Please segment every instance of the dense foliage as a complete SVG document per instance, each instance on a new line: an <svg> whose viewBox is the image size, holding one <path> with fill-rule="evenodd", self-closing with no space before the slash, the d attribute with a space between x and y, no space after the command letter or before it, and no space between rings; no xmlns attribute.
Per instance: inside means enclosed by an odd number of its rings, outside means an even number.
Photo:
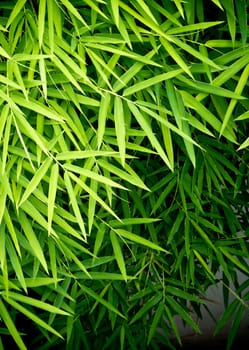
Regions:
<svg viewBox="0 0 249 350"><path fill-rule="evenodd" d="M248 311L249 281L240 286L237 281L238 269L248 276L248 183L249 53L247 25L248 6L246 0L149 0L69 0L11 0L0 2L0 290L0 348L39 349L59 348L64 349L159 349L160 344L174 348L171 336L182 342L173 316L178 315L198 333L198 320L207 288L218 282L216 273L222 270L226 311L216 326L217 334L230 318L234 318L228 340L228 348L232 344L242 317ZM227 295L233 283L235 299L231 304Z"/></svg>

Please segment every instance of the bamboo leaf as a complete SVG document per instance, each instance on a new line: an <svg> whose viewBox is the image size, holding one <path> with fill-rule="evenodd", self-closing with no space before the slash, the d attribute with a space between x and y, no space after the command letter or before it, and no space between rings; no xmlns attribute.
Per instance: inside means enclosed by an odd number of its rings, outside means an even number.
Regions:
<svg viewBox="0 0 249 350"><path fill-rule="evenodd" d="M47 154L49 153L47 148L40 134L38 134L34 128L30 125L22 113L17 112L19 111L14 111L16 118L21 125L24 129L27 134L41 149L45 154Z"/></svg>
<svg viewBox="0 0 249 350"><path fill-rule="evenodd" d="M160 40L163 46L168 53L170 57L172 57L177 64L181 67L183 71L187 73L191 78L194 78L189 68L185 62L175 49L169 42L168 40L162 37Z"/></svg>
<svg viewBox="0 0 249 350"><path fill-rule="evenodd" d="M77 10L71 3L69 0L61 0L62 3L72 15L76 17L81 23L89 29L89 26L88 25L80 14Z"/></svg>
<svg viewBox="0 0 249 350"><path fill-rule="evenodd" d="M119 26L119 22L120 18L119 13L119 1L117 0L111 0L111 7L115 23L118 28Z"/></svg>
<svg viewBox="0 0 249 350"><path fill-rule="evenodd" d="M124 171L117 167L102 159L100 159L99 161L98 159L98 164L105 169L110 172L116 175L122 179L136 186L144 189L148 191L149 191L148 187L144 184L142 180L135 174L130 175L128 172Z"/></svg>
<svg viewBox="0 0 249 350"><path fill-rule="evenodd" d="M217 64L207 57L202 54L198 51L194 49L183 41L177 38L177 36L171 36L171 35L167 37L169 41L173 42L174 43L188 53L197 58L204 63L219 70L221 69Z"/></svg>
<svg viewBox="0 0 249 350"><path fill-rule="evenodd" d="M34 191L42 180L47 172L50 166L52 161L51 158L47 158L42 164L39 168L35 173L24 192L22 197L19 203L18 204L19 207L25 202Z"/></svg>
<svg viewBox="0 0 249 350"><path fill-rule="evenodd" d="M15 6L14 6L8 19L8 21L6 25L6 29L10 26L17 16L24 6L26 2L26 0L18 0L15 4Z"/></svg>
<svg viewBox="0 0 249 350"><path fill-rule="evenodd" d="M248 273L249 271L248 267L243 265L242 263L231 254L230 253L225 247L223 248L224 247L219 247L219 251L220 249L222 253L234 264L240 269L245 272Z"/></svg>
<svg viewBox="0 0 249 350"><path fill-rule="evenodd" d="M44 321L37 316L32 312L27 309L15 301L10 298L6 298L5 296L5 301L12 306L17 310L26 316L40 326L45 329L54 334L58 337L62 338L62 336L55 330Z"/></svg>
<svg viewBox="0 0 249 350"><path fill-rule="evenodd" d="M21 255L21 251L19 241L17 237L17 235L15 227L8 210L7 206L5 206L4 215L4 221L8 230L13 243L17 252L20 257Z"/></svg>
<svg viewBox="0 0 249 350"><path fill-rule="evenodd" d="M230 102L223 120L220 132L220 136L222 135L224 131L227 126L232 115L234 109L237 103L237 100L232 99ZM249 63L244 69L241 75L235 90L235 94L236 94L240 95L248 81L249 71Z"/></svg>
<svg viewBox="0 0 249 350"><path fill-rule="evenodd" d="M146 304L141 307L143 308L139 309L139 310L132 319L131 318L130 325L131 325L137 321L146 313L151 309L157 304L160 302L161 298L162 298L160 294L157 294L154 296L149 300L148 300Z"/></svg>
<svg viewBox="0 0 249 350"><path fill-rule="evenodd" d="M103 305L109 310L115 313L119 316L123 318L125 318L125 316L120 313L112 304L108 302L104 299L102 298L96 293L91 289L87 287L86 286L81 284L80 287L84 293L88 294L90 296L97 301Z"/></svg>
<svg viewBox="0 0 249 350"><path fill-rule="evenodd" d="M212 242L208 236L202 229L195 221L191 219L190 221L191 223L195 228L203 239L207 244L209 246L215 251L217 251L217 249Z"/></svg>
<svg viewBox="0 0 249 350"><path fill-rule="evenodd" d="M53 215L54 211L55 203L57 188L59 173L59 165L56 163L52 165L49 183L48 204L48 215L47 213L48 219L48 234L50 234L52 225Z"/></svg>
<svg viewBox="0 0 249 350"><path fill-rule="evenodd" d="M110 237L114 253L115 257L116 260L121 273L125 281L127 281L127 279L126 268L122 250L116 234L114 231L111 231L110 233Z"/></svg>
<svg viewBox="0 0 249 350"><path fill-rule="evenodd" d="M65 183L70 200L70 202L73 208L74 213L80 228L83 236L84 240L87 240L85 226L80 210L78 205L76 196L69 176L67 172L66 173L65 171L64 176Z"/></svg>
<svg viewBox="0 0 249 350"><path fill-rule="evenodd" d="M249 147L249 136L240 146L238 149L239 150L245 149L245 148Z"/></svg>
<svg viewBox="0 0 249 350"><path fill-rule="evenodd" d="M110 223L111 226L115 228L118 227L123 226L147 224L154 223L160 221L160 219L154 218L123 218L122 221L111 220Z"/></svg>
<svg viewBox="0 0 249 350"><path fill-rule="evenodd" d="M24 343L17 329L16 328L14 323L6 307L0 298L0 312L1 318L7 327L9 331L20 350L27 350L27 348Z"/></svg>
<svg viewBox="0 0 249 350"><path fill-rule="evenodd" d="M26 201L22 203L21 208L36 222L47 231L47 222L45 218L41 212L28 200L26 200ZM57 235L53 229L51 229L51 234L56 237Z"/></svg>
<svg viewBox="0 0 249 350"><path fill-rule="evenodd" d="M169 168L169 169L173 170L167 156L164 151L155 135L154 134L149 124L143 116L141 112L139 110L134 103L130 102L127 102L129 108L146 134L152 145L157 151L160 156L164 161Z"/></svg>
<svg viewBox="0 0 249 350"><path fill-rule="evenodd" d="M126 131L124 113L122 101L119 97L115 97L114 104L114 115L115 127L117 138L117 142L119 150L121 162L124 167L125 163L126 145Z"/></svg>
<svg viewBox="0 0 249 350"><path fill-rule="evenodd" d="M88 222L89 230L88 228L89 233L89 235L91 231L93 226L95 213L96 207L96 198L95 198L92 196L91 195L89 199L88 212ZM90 187L93 192L97 193L98 191L98 183L96 180L92 179L91 178Z"/></svg>
<svg viewBox="0 0 249 350"><path fill-rule="evenodd" d="M142 237L132 233L126 230L120 229L115 229L114 231L119 235L122 237L126 238L131 241L145 246L155 250L162 251L168 253L169 253L168 251L156 244Z"/></svg>
<svg viewBox="0 0 249 350"><path fill-rule="evenodd" d="M152 323L150 328L148 337L147 344L149 344L153 338L155 334L159 323L162 317L164 309L164 307L163 303L160 303L156 311L155 312Z"/></svg>
<svg viewBox="0 0 249 350"><path fill-rule="evenodd" d="M45 20L46 8L46 0L43 0L39 2L38 20L38 36L39 46L41 47L43 41L44 29Z"/></svg>
<svg viewBox="0 0 249 350"><path fill-rule="evenodd" d="M205 261L199 253L199 252L194 249L193 251L195 255L203 267L205 272L206 271L207 272L207 276L211 277L211 281L213 282L215 281L215 277L211 270L210 269Z"/></svg>
<svg viewBox="0 0 249 350"><path fill-rule="evenodd" d="M100 44L91 43L87 43L87 46L101 50L113 53L113 54L117 54L121 56L127 57L132 59L136 62L141 62L145 64L154 66L161 67L161 65L148 58L146 57L148 56L143 56L135 53L131 51L121 50L122 49L117 49L111 46L104 46Z"/></svg>
<svg viewBox="0 0 249 350"><path fill-rule="evenodd" d="M204 82L196 81L192 81L182 76L179 79L194 89L210 94L212 94L228 98L232 98L240 100L246 98L242 96L241 95L242 89L240 92L240 90L233 92L215 85L206 83Z"/></svg>
<svg viewBox="0 0 249 350"><path fill-rule="evenodd" d="M107 92L103 94L103 95L101 98L100 109L99 107L98 126L97 134L98 144L98 149L100 149L105 131L106 121L108 117L109 107L110 109L111 95Z"/></svg>
<svg viewBox="0 0 249 350"><path fill-rule="evenodd" d="M27 293L27 288L23 272L22 266L21 266L19 257L17 255L11 240L6 237L6 250L8 254L11 264L18 280L24 291Z"/></svg>
<svg viewBox="0 0 249 350"><path fill-rule="evenodd" d="M38 308L44 310L46 310L52 313L63 315L69 315L69 313L52 305L28 296L23 295L18 293L13 292L9 292L8 297L15 300Z"/></svg>
<svg viewBox="0 0 249 350"><path fill-rule="evenodd" d="M239 0L235 1L236 12L236 16L238 20L238 22L240 29L242 44L245 45L246 43L248 30L247 21L248 15L247 11L246 2L242 0Z"/></svg>
<svg viewBox="0 0 249 350"><path fill-rule="evenodd" d="M174 77L183 72L183 69L179 69L165 73L160 74L154 77L148 79L144 81L138 83L129 87L124 90L123 96L128 96L133 94L138 91L145 89L153 85L158 84L158 83Z"/></svg>
<svg viewBox="0 0 249 350"><path fill-rule="evenodd" d="M46 260L41 246L30 223L25 214L21 209L19 212L19 218L24 232L29 243L32 248L34 254L40 262L47 273L48 273L48 268Z"/></svg>
<svg viewBox="0 0 249 350"><path fill-rule="evenodd" d="M189 313L187 313L181 305L171 297L168 296L167 298L167 302L170 306L176 313L177 314L181 315L181 318L188 324L198 333L200 333L200 330L198 326L193 320L190 316Z"/></svg>
<svg viewBox="0 0 249 350"><path fill-rule="evenodd" d="M100 204L103 208L117 219L120 220L113 210L99 197L97 193L96 193L80 179L77 177L72 173L70 175L74 181L78 183L80 187L81 187Z"/></svg>
<svg viewBox="0 0 249 350"><path fill-rule="evenodd" d="M42 56L39 60L39 67L40 75L42 83L43 92L44 94L44 98L47 99L47 89L48 91L47 86L48 85L47 83L46 68L45 61L43 57Z"/></svg>
<svg viewBox="0 0 249 350"><path fill-rule="evenodd" d="M56 159L59 161L64 160L72 160L84 159L94 157L118 157L119 155L119 153L114 151L105 151L89 150L86 150L82 151L68 151L59 153L56 155Z"/></svg>
<svg viewBox="0 0 249 350"><path fill-rule="evenodd" d="M87 177L88 177L102 183L112 187L116 187L122 189L126 189L126 188L114 181L104 176L97 173L98 172L93 171L69 164L65 164L64 167L64 169L71 171L84 176Z"/></svg>
<svg viewBox="0 0 249 350"><path fill-rule="evenodd" d="M191 24L179 27L169 29L166 33L170 35L174 34L173 35L190 32L198 31L206 29L223 23L223 21L214 21L212 22L206 22Z"/></svg>

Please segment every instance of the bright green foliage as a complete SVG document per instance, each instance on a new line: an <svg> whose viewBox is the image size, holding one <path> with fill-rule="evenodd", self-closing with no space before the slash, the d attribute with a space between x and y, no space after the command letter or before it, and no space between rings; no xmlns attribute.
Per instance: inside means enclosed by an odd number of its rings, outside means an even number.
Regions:
<svg viewBox="0 0 249 350"><path fill-rule="evenodd" d="M197 319L207 288L216 282L216 271L223 270L225 312L217 326L216 333L235 315L228 341L229 348L232 344L249 299L248 282L238 286L236 268L248 275L248 165L249 51L247 26L248 6L245 0L149 0L38 0L12 0L0 2L0 348L39 349L61 348L66 349L159 349L159 343L172 348L171 335L181 342L174 316L179 315L195 332L199 332ZM232 283L236 286L235 299L230 305L226 295Z"/></svg>

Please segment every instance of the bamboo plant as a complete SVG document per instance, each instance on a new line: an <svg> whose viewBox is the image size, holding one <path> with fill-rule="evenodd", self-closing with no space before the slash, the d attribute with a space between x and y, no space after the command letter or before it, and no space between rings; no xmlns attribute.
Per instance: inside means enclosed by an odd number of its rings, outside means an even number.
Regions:
<svg viewBox="0 0 249 350"><path fill-rule="evenodd" d="M223 284L225 310L214 332L219 333L229 320L233 319L227 342L228 350L234 341L242 317L248 312L249 282L238 283L237 270L248 276L248 184L249 52L247 22L248 6L245 0L151 0L147 2L143 0L11 0L0 2L0 292L0 348L37 349L159 349L162 345L174 349L174 340L182 344L181 335L174 320L177 315L197 333L201 331L198 325L207 288L219 282ZM235 285L233 302L228 298L231 285ZM222 281L216 276L222 271Z"/></svg>

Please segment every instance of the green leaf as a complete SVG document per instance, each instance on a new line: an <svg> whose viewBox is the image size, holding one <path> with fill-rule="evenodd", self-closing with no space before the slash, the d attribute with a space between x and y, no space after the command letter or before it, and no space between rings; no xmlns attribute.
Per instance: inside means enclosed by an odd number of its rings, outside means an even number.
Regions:
<svg viewBox="0 0 249 350"><path fill-rule="evenodd" d="M212 94L223 97L236 99L241 100L239 99L243 99L246 97L241 96L241 91L240 90L233 92L215 85L203 82L197 81L192 81L182 76L178 78L180 80L188 85L192 88L196 90L210 94Z"/></svg>
<svg viewBox="0 0 249 350"><path fill-rule="evenodd" d="M179 27L169 29L167 32L167 34L173 34L173 35L190 32L198 31L206 29L223 23L223 21L215 21L211 22L204 22L196 23Z"/></svg>
<svg viewBox="0 0 249 350"><path fill-rule="evenodd" d="M57 188L59 173L59 165L56 163L52 165L49 183L48 203L48 215L47 213L48 219L48 234L50 234L52 225L55 203Z"/></svg>
<svg viewBox="0 0 249 350"><path fill-rule="evenodd" d="M40 262L47 273L49 273L47 263L41 246L34 232L30 222L25 214L21 209L19 212L19 218L25 235L31 247L34 254Z"/></svg>
<svg viewBox="0 0 249 350"><path fill-rule="evenodd" d="M216 131L220 132L221 128L221 123L212 112L202 104L202 103L192 96L186 91L181 91L181 94L183 97L184 102L191 108L193 108L202 118L204 120L212 126ZM231 133L229 129L224 131L224 136L230 140L230 141L235 142L234 137Z"/></svg>
<svg viewBox="0 0 249 350"><path fill-rule="evenodd" d="M4 221L5 223L11 238L15 248L19 256L21 256L21 251L18 238L17 237L16 229L7 207L6 205L4 212Z"/></svg>
<svg viewBox="0 0 249 350"><path fill-rule="evenodd" d="M114 253L115 257L121 273L125 281L127 281L127 279L126 268L123 254L121 246L116 234L114 231L111 231L110 233L110 237Z"/></svg>
<svg viewBox="0 0 249 350"><path fill-rule="evenodd" d="M182 69L185 72L192 78L194 78L189 68L186 63L171 44L170 44L168 40L163 37L161 37L160 40L163 46L169 55Z"/></svg>
<svg viewBox="0 0 249 350"><path fill-rule="evenodd" d="M89 29L89 26L88 25L80 14L77 10L71 3L69 0L61 0L61 2L70 13L74 16L85 26Z"/></svg>
<svg viewBox="0 0 249 350"><path fill-rule="evenodd" d="M112 220L109 222L110 226L114 228L122 226L137 225L139 225L144 224L144 225L157 222L161 220L157 218L122 218L121 221L113 220Z"/></svg>
<svg viewBox="0 0 249 350"><path fill-rule="evenodd" d="M134 94L135 92L140 91L149 87L157 84L168 79L170 79L174 77L183 72L183 69L178 69L165 73L160 74L146 80L144 80L129 87L124 90L123 96L128 96Z"/></svg>
<svg viewBox="0 0 249 350"><path fill-rule="evenodd" d="M160 294L156 294L146 302L146 304L142 306L132 319L131 318L130 325L131 325L137 321L145 314L156 305L161 301L162 297Z"/></svg>
<svg viewBox="0 0 249 350"><path fill-rule="evenodd" d="M247 22L248 17L247 6L246 2L242 0L236 0L235 3L236 11L236 15L240 30L241 38L243 46L244 45L246 44L247 38L248 29Z"/></svg>
<svg viewBox="0 0 249 350"><path fill-rule="evenodd" d="M242 143L238 149L239 150L245 149L245 148L249 147L249 137L247 137L247 139Z"/></svg>
<svg viewBox="0 0 249 350"><path fill-rule="evenodd" d="M40 147L42 151L46 154L48 154L49 153L47 147L46 147L42 138L40 134L38 134L34 128L30 125L26 119L23 114L16 110L14 112L17 120L25 131L28 136L36 143L38 147Z"/></svg>
<svg viewBox="0 0 249 350"><path fill-rule="evenodd" d="M158 306L157 310L155 312L151 325L149 332L147 343L148 345L151 342L157 330L158 326L163 314L164 308L163 302L162 304L161 302Z"/></svg>
<svg viewBox="0 0 249 350"><path fill-rule="evenodd" d="M21 208L22 209L36 222L47 231L47 222L45 218L41 212L28 200L22 203ZM57 235L53 229L51 229L51 233L53 236L57 236Z"/></svg>
<svg viewBox="0 0 249 350"><path fill-rule="evenodd" d="M185 117L186 113L185 108L182 97L179 93L175 88L171 80L166 81L166 87L168 95L169 102L173 112L174 117L175 117L178 128L182 131L191 139L191 134L190 129ZM189 157L193 165L194 167L195 165L195 153L193 145L193 143L188 141L187 139L184 139L184 143Z"/></svg>
<svg viewBox="0 0 249 350"><path fill-rule="evenodd" d="M189 54L193 55L192 56L197 58L204 63L219 70L221 69L217 64L207 57L196 50L191 46L187 44L182 40L178 39L178 37L177 36L173 36L169 35L171 36L167 36L168 40L174 43L185 51ZM190 76L192 76L193 77L191 73Z"/></svg>
<svg viewBox="0 0 249 350"><path fill-rule="evenodd" d="M191 294L187 292L182 290L179 288L168 285L167 287L166 285L166 291L174 296L185 299L191 301L193 301L198 303L202 303L205 301L203 301L198 297Z"/></svg>
<svg viewBox="0 0 249 350"><path fill-rule="evenodd" d="M90 296L98 302L103 305L109 310L112 312L116 313L119 316L123 318L125 318L125 316L120 313L112 304L108 302L104 299L102 298L96 293L91 289L87 287L86 286L81 284L80 287L84 293L88 294Z"/></svg>
<svg viewBox="0 0 249 350"><path fill-rule="evenodd" d="M132 59L136 62L141 62L147 65L158 66L156 67L161 67L161 65L155 62L148 58L147 57L146 55L144 56L137 54L131 51L121 50L122 49L117 49L109 45L110 46L105 46L100 44L90 43L88 41L87 46L101 50L113 53L113 54L117 54L121 56L127 57ZM120 82L123 83L123 81Z"/></svg>
<svg viewBox="0 0 249 350"><path fill-rule="evenodd" d="M196 230L200 235L202 239L206 242L207 245L211 247L215 252L217 249L212 242L208 236L202 229L194 220L190 219L191 224L193 225Z"/></svg>
<svg viewBox="0 0 249 350"><path fill-rule="evenodd" d="M64 123L63 117L62 119L60 115L59 115L51 108L46 107L45 105L40 102L34 100L29 98L28 102L26 99L25 99L19 94L12 94L12 96L11 96L13 100L16 104L34 111L35 112L51 119L59 122Z"/></svg>
<svg viewBox="0 0 249 350"><path fill-rule="evenodd" d="M69 315L69 313L52 305L36 299L31 297L25 296L21 294L13 292L9 292L8 294L8 298L13 299L22 303L30 305L49 312L61 315Z"/></svg>
<svg viewBox="0 0 249 350"><path fill-rule="evenodd" d="M72 259L81 271L83 271L88 278L92 278L91 277L86 268L84 265L73 252L70 245L69 247L61 241L58 244L62 249L65 255L68 259Z"/></svg>
<svg viewBox="0 0 249 350"><path fill-rule="evenodd" d="M227 344L227 348L230 349L236 338L239 332L239 329L243 321L243 317L246 311L244 305L240 305L240 306L234 317L229 333Z"/></svg>
<svg viewBox="0 0 249 350"><path fill-rule="evenodd" d="M107 92L102 95L100 105L98 119L98 128L97 133L98 145L98 149L100 148L103 140L103 138L105 131L107 116L110 106L111 99L111 95Z"/></svg>
<svg viewBox="0 0 249 350"><path fill-rule="evenodd" d="M124 167L125 163L126 145L126 134L125 119L122 101L120 97L115 97L114 104L114 118L116 134L117 138L117 142L119 150L121 162Z"/></svg>
<svg viewBox="0 0 249 350"><path fill-rule="evenodd" d="M171 297L169 295L166 300L168 305L175 311L178 316L179 314L181 318L189 325L196 331L194 332L200 333L200 330L197 324L193 320L189 314L190 313L186 312L184 308L176 301Z"/></svg>
<svg viewBox="0 0 249 350"><path fill-rule="evenodd" d="M233 300L231 304L227 307L225 311L219 320L214 331L214 335L217 335L220 331L227 323L231 317L235 314L235 311L238 306L238 300L236 299L234 300Z"/></svg>
<svg viewBox="0 0 249 350"><path fill-rule="evenodd" d="M174 335L176 338L179 344L182 345L182 342L180 334L178 329L174 318L172 314L170 309L165 305L164 308L166 312L167 316L167 317L169 321L170 326L171 326L174 333Z"/></svg>
<svg viewBox="0 0 249 350"><path fill-rule="evenodd" d="M118 28L119 26L119 6L118 2L120 1L117 0L111 0L111 7L115 23Z"/></svg>
<svg viewBox="0 0 249 350"><path fill-rule="evenodd" d="M219 249L230 261L240 269L246 273L249 273L249 268L243 264L237 259L229 252L229 249L221 247L219 247Z"/></svg>
<svg viewBox="0 0 249 350"><path fill-rule="evenodd" d="M87 169L76 166L69 164L65 164L64 167L64 169L74 172L102 183L112 187L116 187L122 189L126 189L126 188L110 179L109 178L99 174L94 171L91 171Z"/></svg>
<svg viewBox="0 0 249 350"><path fill-rule="evenodd" d="M152 249L165 252L165 253L169 253L168 251L156 244L142 237L130 232L126 230L120 229L115 229L114 231L119 235L122 237L127 239L131 241L145 246Z"/></svg>
<svg viewBox="0 0 249 350"><path fill-rule="evenodd" d="M20 264L20 259L17 255L13 245L9 237L6 237L6 243L5 241L6 246L6 250L8 254L11 264L18 280L24 291L27 293L27 288L22 267L21 262Z"/></svg>
<svg viewBox="0 0 249 350"><path fill-rule="evenodd" d="M89 197L88 214L88 223L89 228L88 230L90 235L90 231L91 232L94 221L95 212L96 208L96 198L95 198L92 196ZM98 191L98 183L96 180L92 179L91 178L90 187L94 193L97 193Z"/></svg>
<svg viewBox="0 0 249 350"><path fill-rule="evenodd" d="M85 226L80 210L78 204L77 200L76 195L73 188L69 175L66 171L64 174L64 177L65 183L70 200L70 202L73 208L73 210L79 226L81 230L84 240L87 240Z"/></svg>
<svg viewBox="0 0 249 350"><path fill-rule="evenodd" d="M45 329L54 334L58 337L63 338L60 334L59 332L58 332L50 326L44 321L33 313L15 301L10 298L6 298L5 296L5 301L12 306L17 310L26 316L33 321L38 325Z"/></svg>
<svg viewBox="0 0 249 350"><path fill-rule="evenodd" d="M44 29L45 20L46 8L46 0L41 0L39 3L38 21L38 36L39 46L41 47L43 41Z"/></svg>
<svg viewBox="0 0 249 350"><path fill-rule="evenodd" d="M207 272L207 276L211 277L211 280L214 284L215 278L215 276L214 275L207 264L203 258L199 253L198 251L194 249L193 251L197 258L203 267L205 272L206 271Z"/></svg>
<svg viewBox="0 0 249 350"><path fill-rule="evenodd" d="M8 21L6 25L6 29L10 26L17 16L24 6L26 2L26 0L18 0L15 4L15 5L12 10L10 15L9 16Z"/></svg>
<svg viewBox="0 0 249 350"><path fill-rule="evenodd" d="M35 173L24 192L22 197L19 203L18 204L19 207L25 202L34 191L42 180L47 172L51 164L52 160L51 158L47 158L42 164L39 168Z"/></svg>
<svg viewBox="0 0 249 350"><path fill-rule="evenodd" d="M96 193L80 179L77 177L72 173L70 173L70 175L73 180L78 183L80 187L81 187L91 196L107 211L117 219L120 220L113 210L96 194L98 193Z"/></svg>
<svg viewBox="0 0 249 350"><path fill-rule="evenodd" d="M144 63L139 62L135 62L129 69L127 69L121 77L120 80L122 81L115 81L114 85L113 86L113 91L118 92L120 89L128 84L130 80L138 74L144 66ZM144 56L150 59L151 58L154 56L157 50L155 48L148 53Z"/></svg>
<svg viewBox="0 0 249 350"><path fill-rule="evenodd" d="M135 173L131 175L125 171L124 171L117 167L109 163L104 160L100 159L99 161L98 159L98 164L105 169L111 173L115 174L116 175L120 178L136 186L146 190L149 191L148 187L143 183L143 182Z"/></svg>
<svg viewBox="0 0 249 350"><path fill-rule="evenodd" d="M24 343L17 329L16 328L14 323L7 309L1 299L0 300L0 314L1 318L7 327L10 333L20 350L27 350L27 348Z"/></svg>
<svg viewBox="0 0 249 350"><path fill-rule="evenodd" d="M155 135L154 134L148 122L144 117L135 104L131 102L127 102L129 108L132 113L133 114L143 130L144 130L147 136L151 143L152 147L154 147L160 156L164 161L169 168L169 169L173 170L170 163L168 158Z"/></svg>
<svg viewBox="0 0 249 350"><path fill-rule="evenodd" d="M110 156L114 157L118 157L119 155L119 153L114 151L105 151L99 150L101 151L93 150L84 150L82 151L67 151L59 153L56 155L56 159L59 161L60 160L72 160L84 159L94 157L110 157Z"/></svg>
<svg viewBox="0 0 249 350"><path fill-rule="evenodd" d="M249 73L249 63L244 69L241 75L235 90L235 94L236 94L240 95L248 81ZM237 103L237 100L233 100L235 99L231 100L229 105L226 111L226 113L223 120L220 132L220 136L222 135L224 131L227 126L232 115L234 109Z"/></svg>

